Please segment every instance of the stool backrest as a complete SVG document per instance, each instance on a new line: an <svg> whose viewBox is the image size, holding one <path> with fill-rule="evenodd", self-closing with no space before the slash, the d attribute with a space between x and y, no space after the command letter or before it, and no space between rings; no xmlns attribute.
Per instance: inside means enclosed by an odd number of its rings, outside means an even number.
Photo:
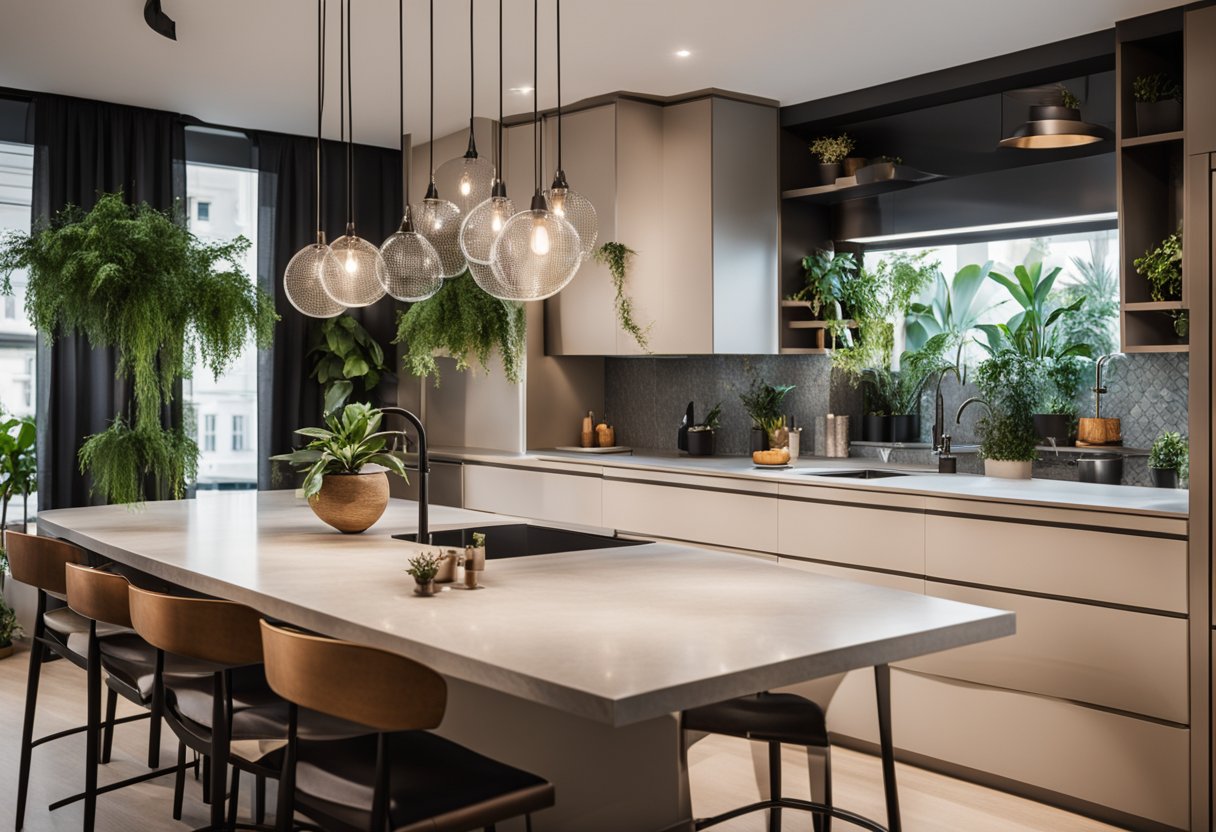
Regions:
<svg viewBox="0 0 1216 832"><path fill-rule="evenodd" d="M77 613L92 620L127 628L132 626L128 593L129 581L121 575L77 564L67 564L65 570L68 607Z"/></svg>
<svg viewBox="0 0 1216 832"><path fill-rule="evenodd" d="M300 706L368 726L381 731L423 730L439 727L446 711L447 687L442 676L418 662L375 648L310 635L262 621L262 633L266 677L272 690L285 699Z"/></svg>
<svg viewBox="0 0 1216 832"><path fill-rule="evenodd" d="M262 663L262 647L259 629L260 614L251 608L230 601L174 596L146 590L131 584L129 591L132 624L137 634L154 647L172 654L228 666L242 666Z"/></svg>
<svg viewBox="0 0 1216 832"><path fill-rule="evenodd" d="M11 573L16 580L62 598L66 593L65 564L82 564L87 562L87 554L85 550L69 542L49 537L30 535L15 531L7 531L5 538Z"/></svg>

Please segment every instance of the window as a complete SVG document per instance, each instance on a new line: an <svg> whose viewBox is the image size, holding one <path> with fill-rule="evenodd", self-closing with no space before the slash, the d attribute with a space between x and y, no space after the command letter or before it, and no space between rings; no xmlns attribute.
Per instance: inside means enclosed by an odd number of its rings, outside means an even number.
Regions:
<svg viewBox="0 0 1216 832"><path fill-rule="evenodd" d="M7 320L16 320L16 298L11 295L6 295L4 298L4 318Z"/></svg>
<svg viewBox="0 0 1216 832"><path fill-rule="evenodd" d="M196 219L200 222L210 222L210 215L211 203L207 201L198 201L196 209Z"/></svg>
<svg viewBox="0 0 1216 832"><path fill-rule="evenodd" d="M245 450L245 415L232 415L232 451L239 452Z"/></svg>
<svg viewBox="0 0 1216 832"><path fill-rule="evenodd" d="M207 414L204 416L203 445L203 452L214 452L216 449L216 414Z"/></svg>

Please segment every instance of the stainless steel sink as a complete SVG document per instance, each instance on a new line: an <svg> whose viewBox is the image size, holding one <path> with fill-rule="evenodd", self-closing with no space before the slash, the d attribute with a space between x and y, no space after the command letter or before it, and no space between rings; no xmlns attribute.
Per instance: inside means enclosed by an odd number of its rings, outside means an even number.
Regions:
<svg viewBox="0 0 1216 832"><path fill-rule="evenodd" d="M568 552L614 548L639 545L648 541L630 540L604 535L526 524L502 524L439 530L430 532L430 542L437 546L462 548L473 543L473 533L486 534L486 557L491 560ZM414 542L417 535L410 533L393 535L394 538Z"/></svg>
<svg viewBox="0 0 1216 832"><path fill-rule="evenodd" d="M862 479L866 480L908 476L909 472L880 469L860 469L856 470L848 470L821 472L813 470L799 472L809 476L841 478Z"/></svg>

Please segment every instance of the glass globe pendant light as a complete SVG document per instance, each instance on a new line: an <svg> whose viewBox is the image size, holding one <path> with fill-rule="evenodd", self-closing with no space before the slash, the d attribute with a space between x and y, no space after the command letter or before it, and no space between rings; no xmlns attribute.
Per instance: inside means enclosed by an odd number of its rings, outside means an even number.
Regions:
<svg viewBox="0 0 1216 832"><path fill-rule="evenodd" d="M580 237L582 256L590 256L598 237L598 217L593 204L581 194L569 188L562 162L561 58L561 21L560 14L561 0L556 0L556 48L557 68L556 79L557 101L557 169L550 189L545 193L549 208L553 213L564 217L574 226Z"/></svg>
<svg viewBox="0 0 1216 832"><path fill-rule="evenodd" d="M490 196L495 174L494 164L478 154L475 141L474 118L474 54L474 15L473 0L469 1L469 45L470 99L469 140L466 152L463 156L444 163L436 173L436 180L442 184L445 192L452 195L452 201L464 216Z"/></svg>
<svg viewBox="0 0 1216 832"><path fill-rule="evenodd" d="M577 231L567 219L549 210L541 185L541 150L539 129L538 92L538 51L537 42L538 0L534 0L534 116L533 123L535 190L529 209L515 214L507 222L491 247L491 265L494 276L503 292L502 299L524 301L544 299L557 293L573 279L582 259L581 242Z"/></svg>
<svg viewBox="0 0 1216 832"><path fill-rule="evenodd" d="M415 230L408 201L410 160L406 153L404 122L404 0L399 0L399 131L403 170L403 200L405 204L401 226L382 245L380 251L386 263L384 288L390 296L400 301L415 302L431 297L441 288L443 280L439 257L433 246Z"/></svg>
<svg viewBox="0 0 1216 832"><path fill-rule="evenodd" d="M333 300L347 307L360 307L370 305L384 296L387 279L385 262L377 246L357 235L354 222L353 141L353 92L351 62L351 0L346 0L345 18L345 71L347 118L346 186L347 218L346 233L332 242L331 248L341 267L337 272L329 271L322 275L323 287Z"/></svg>
<svg viewBox="0 0 1216 832"><path fill-rule="evenodd" d="M306 316L320 318L330 318L339 314L346 308L332 299L323 289L324 279L337 279L341 267L330 246L326 244L324 233L321 228L321 141L323 106L324 56L324 27L325 17L324 0L318 0L318 88L316 162L316 216L317 234L316 241L299 250L288 263L283 276L284 293L293 307Z"/></svg>
<svg viewBox="0 0 1216 832"><path fill-rule="evenodd" d="M494 296L495 292L490 285L483 284L482 277L493 282L494 288L498 285L489 266L493 242L498 237L509 218L515 214L514 204L507 195L505 183L501 178L503 102L502 41L503 34L502 0L499 1L499 113L496 131L495 156L497 167L490 197L471 210L462 221L460 240L461 249L470 265L470 270L474 278L483 289ZM481 265L487 267L479 269L473 265Z"/></svg>
<svg viewBox="0 0 1216 832"><path fill-rule="evenodd" d="M435 182L434 149L434 0L430 1L430 116L429 171L430 181L423 201L412 208L413 219L420 234L430 242L439 255L443 279L455 277L465 272L466 262L459 243L461 212L455 204L439 197Z"/></svg>

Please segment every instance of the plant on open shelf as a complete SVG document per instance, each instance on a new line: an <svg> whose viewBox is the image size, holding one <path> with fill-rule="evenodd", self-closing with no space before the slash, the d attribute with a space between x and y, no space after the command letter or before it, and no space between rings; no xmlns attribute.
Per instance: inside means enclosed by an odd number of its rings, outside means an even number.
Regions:
<svg viewBox="0 0 1216 832"><path fill-rule="evenodd" d="M369 394L380 384L382 375L389 372L384 360L383 348L360 323L348 314L343 314L316 323L309 356L315 356L315 362L311 375L321 386L327 403L326 410L331 410L330 402L345 401L355 392L355 382L361 382L363 396Z"/></svg>
<svg viewBox="0 0 1216 832"><path fill-rule="evenodd" d="M829 329L834 336L840 336L846 329L844 325L844 313L841 302L846 292L845 285L857 277L858 267L855 257L850 253L820 249L804 257L801 262L804 272L805 286L789 296L787 300L807 302L812 315L819 319L829 322Z"/></svg>
<svg viewBox="0 0 1216 832"><path fill-rule="evenodd" d="M406 347L403 363L406 370L417 377L433 376L438 387L441 379L435 355L445 353L455 360L457 371L467 371L475 359L487 372L489 359L496 350L499 354L506 377L513 383L521 382L526 341L526 319L523 304L498 300L481 289L466 270L459 276L444 281L439 291L431 298L414 304L399 316L397 334L393 343L404 343Z"/></svg>
<svg viewBox="0 0 1216 832"><path fill-rule="evenodd" d="M395 441L401 432L379 430L383 417L380 410L364 403L355 402L345 405L341 410L324 414L325 427L301 427L295 431L310 440L304 448L270 458L294 464L305 475L302 485L303 493L315 513L325 522L343 532L361 532L376 522L387 506L389 491L387 474L392 473L408 481L404 464L395 451ZM368 465L379 466L375 471L363 471Z"/></svg>
<svg viewBox="0 0 1216 832"><path fill-rule="evenodd" d="M1159 245L1133 261L1133 266L1136 272L1148 281L1151 300L1159 302L1182 300L1182 231L1179 229L1164 239Z"/></svg>
<svg viewBox="0 0 1216 832"><path fill-rule="evenodd" d="M608 267L614 289L614 302L618 323L622 330L630 334L642 350L649 353L649 335L653 322L643 327L635 320L633 302L625 289L628 265L637 252L618 242L606 242L592 252L592 258Z"/></svg>
<svg viewBox="0 0 1216 832"><path fill-rule="evenodd" d="M1173 77L1163 72L1159 72L1137 76L1133 81L1132 87L1134 100L1138 103L1155 103L1168 100L1182 101L1182 87Z"/></svg>
<svg viewBox="0 0 1216 832"><path fill-rule="evenodd" d="M269 346L277 319L271 298L257 288L240 265L251 243L243 237L224 243L206 243L189 233L183 218L155 210L145 204L130 206L116 193L103 195L87 214L71 206L29 233L10 232L0 244L0 268L5 292L11 291L7 277L15 269L27 269L26 309L35 328L50 341L71 332L83 335L93 348L114 347L117 352L117 375L132 382L133 399L105 431L88 437L79 451L80 468L93 476L92 490L112 502L137 503L149 496L181 496L198 463L198 446L182 427L167 429L161 423L162 408L172 402L175 384L188 373L196 355L217 378L241 353L251 336L258 346ZM145 490L150 477L156 482L151 495Z"/></svg>
<svg viewBox="0 0 1216 832"><path fill-rule="evenodd" d="M852 153L856 146L855 140L846 133L831 137L819 137L812 140L809 146L810 152L819 159L821 164L838 164L842 162Z"/></svg>
<svg viewBox="0 0 1216 832"><path fill-rule="evenodd" d="M1174 77L1164 72L1157 72L1136 77L1133 82L1132 89L1135 105L1136 128L1138 135L1143 136L1174 132L1182 129L1182 87Z"/></svg>
<svg viewBox="0 0 1216 832"><path fill-rule="evenodd" d="M1189 464L1189 450L1187 442L1178 432L1165 431L1161 433L1155 440L1151 448L1148 464L1154 485L1158 487L1175 488L1187 477Z"/></svg>
<svg viewBox="0 0 1216 832"><path fill-rule="evenodd" d="M794 389L794 385L772 385L754 376L748 389L739 396L745 411L752 420L754 429L763 431L771 447L781 447L780 434L785 425L785 416L782 412L782 405L787 394Z"/></svg>

